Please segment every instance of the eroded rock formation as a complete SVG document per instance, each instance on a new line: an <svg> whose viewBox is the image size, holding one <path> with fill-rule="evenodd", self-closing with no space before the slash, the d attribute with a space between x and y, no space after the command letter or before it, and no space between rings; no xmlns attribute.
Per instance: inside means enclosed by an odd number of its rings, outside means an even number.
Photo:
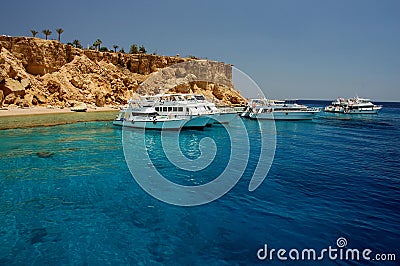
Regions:
<svg viewBox="0 0 400 266"><path fill-rule="evenodd" d="M57 41L26 37L10 37L2 36L0 40L0 106L17 106L26 107L38 105L50 105L60 107L69 107L81 102L97 106L125 104L130 97L136 92L143 94L154 94L162 83L166 91L175 92L187 92L200 93L220 104L240 104L244 102L243 97L234 89L231 81L232 75L227 64L202 60L194 62L195 66L207 64L207 71L190 73L190 69L181 68L165 68L176 65L181 66L186 64L191 65L194 60L187 58L140 54L130 54L107 52L99 52L91 50L81 50ZM171 79L172 71L180 81L175 83ZM162 73L156 71L167 70ZM149 82L145 81L150 77ZM161 76L165 80L160 80Z"/></svg>

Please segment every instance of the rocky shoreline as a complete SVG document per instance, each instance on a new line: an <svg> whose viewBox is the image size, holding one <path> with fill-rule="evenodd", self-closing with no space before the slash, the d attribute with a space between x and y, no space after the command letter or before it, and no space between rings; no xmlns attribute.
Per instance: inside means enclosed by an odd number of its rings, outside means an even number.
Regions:
<svg viewBox="0 0 400 266"><path fill-rule="evenodd" d="M0 107L9 109L34 107L69 108L84 103L93 107L116 107L126 104L128 99L132 97L142 83L150 77L152 73L176 64L196 60L177 56L164 56L144 54L129 54L114 52L101 52L93 50L84 50L63 44L55 40L46 40L30 37L16 37L0 36ZM221 84L187 80L187 84L181 84L174 88L170 88L170 92L201 93L218 104L223 105L242 104L246 101L233 87L227 65L221 62L212 62L215 66L211 71L222 80ZM141 88L141 93L147 93L146 89Z"/></svg>

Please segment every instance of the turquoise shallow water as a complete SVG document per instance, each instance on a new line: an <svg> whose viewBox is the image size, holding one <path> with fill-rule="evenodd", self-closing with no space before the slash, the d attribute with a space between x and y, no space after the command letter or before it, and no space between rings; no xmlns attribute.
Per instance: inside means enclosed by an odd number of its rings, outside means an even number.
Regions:
<svg viewBox="0 0 400 266"><path fill-rule="evenodd" d="M86 122L54 126L4 130L0 130L0 265L66 265L138 264L143 265L233 265L267 263L258 261L256 253L266 242L270 248L311 248L320 249L335 246L338 237L346 237L349 248L370 248L374 253L397 253L397 262L384 262L385 265L398 265L400 242L400 172L400 105L386 106L378 116L342 117L323 115L311 122L276 122L277 144L275 158L267 178L255 192L248 192L248 183L255 166L254 155L259 147L252 145L252 156L244 176L230 192L214 202L198 207L177 207L158 201L143 191L132 177L125 161L121 141L121 130L113 128L111 122ZM188 185L207 182L212 174L217 175L226 161L230 146L226 144L227 134L223 127L219 126L199 131L188 130L181 133L180 143L187 156L194 158L199 155L198 142L205 137L214 138L219 148L215 163L207 169L207 174L190 175L175 168L163 157L157 141L160 133L150 132L147 139L154 140L151 155L157 168L172 180ZM254 122L245 120L251 138L255 140L259 137ZM341 265L366 263L323 260L323 264ZM282 264L275 259L272 263ZM296 260L293 265L302 264Z"/></svg>

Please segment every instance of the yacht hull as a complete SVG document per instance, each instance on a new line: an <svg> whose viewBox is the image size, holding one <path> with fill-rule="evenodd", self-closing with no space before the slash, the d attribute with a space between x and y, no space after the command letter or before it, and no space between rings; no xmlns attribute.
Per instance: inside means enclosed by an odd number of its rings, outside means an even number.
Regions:
<svg viewBox="0 0 400 266"><path fill-rule="evenodd" d="M207 126L210 126L214 124L229 124L234 118L238 116L238 114L236 113L216 113L214 114L209 114L208 117L210 118L207 124Z"/></svg>
<svg viewBox="0 0 400 266"><path fill-rule="evenodd" d="M360 109L348 110L340 109L342 110L329 109L325 109L325 112L331 113L348 114L377 114L378 112L381 108L375 108L373 109Z"/></svg>
<svg viewBox="0 0 400 266"><path fill-rule="evenodd" d="M183 127L186 128L204 128L210 120L210 117L203 115L199 115L201 116L193 116L188 118L189 120L185 123Z"/></svg>
<svg viewBox="0 0 400 266"><path fill-rule="evenodd" d="M227 124L231 122L234 118L238 116L238 114L236 113L221 113L217 116L217 120L213 123L216 124Z"/></svg>
<svg viewBox="0 0 400 266"><path fill-rule="evenodd" d="M114 120L112 125L119 126L133 128L137 128L153 130L177 130L181 129L184 125L186 121L187 120L181 119L169 119L167 120L155 120L157 121L149 120L138 120L133 121Z"/></svg>
<svg viewBox="0 0 400 266"><path fill-rule="evenodd" d="M283 112L274 111L276 112L253 114L255 113L250 114L250 118L254 119L271 120L311 120L315 117L318 112L317 111L297 112L293 111Z"/></svg>

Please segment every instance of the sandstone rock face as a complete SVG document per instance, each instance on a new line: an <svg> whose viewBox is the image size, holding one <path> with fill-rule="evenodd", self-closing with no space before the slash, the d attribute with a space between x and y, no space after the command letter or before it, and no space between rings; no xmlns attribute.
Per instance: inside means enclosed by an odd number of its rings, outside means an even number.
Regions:
<svg viewBox="0 0 400 266"><path fill-rule="evenodd" d="M25 95L25 89L21 83L17 80L12 79L10 78L6 78L2 83L0 86L0 90L2 90L5 95L13 94L17 96L21 96Z"/></svg>
<svg viewBox="0 0 400 266"><path fill-rule="evenodd" d="M16 37L1 37L0 41L0 45L11 53L17 58L20 59L22 64L28 73L35 75L41 75L55 71L67 62L67 47L59 42L51 40L44 41L38 38Z"/></svg>
<svg viewBox="0 0 400 266"><path fill-rule="evenodd" d="M4 104L14 104L17 98L14 94L11 94L7 95L4 99Z"/></svg>
<svg viewBox="0 0 400 266"><path fill-rule="evenodd" d="M208 98L224 104L241 103L245 101L238 92L233 90L231 66L222 63L203 60L196 61L187 58L140 54L129 54L83 50L51 40L44 40L37 38L0 36L0 106L16 105L20 106L47 105L62 107L70 107L79 102L97 106L125 104L135 93L148 94L158 93L160 84L166 85L163 91L202 93ZM158 78L150 79L154 76Z"/></svg>
<svg viewBox="0 0 400 266"><path fill-rule="evenodd" d="M19 59L18 59L12 54L7 50L3 47L0 51L0 82L4 80L4 79L8 77L14 79L21 79L28 78L28 73L27 75L26 70ZM1 47L1 42L0 45Z"/></svg>
<svg viewBox="0 0 400 266"><path fill-rule="evenodd" d="M204 84L219 84L229 88L233 87L232 80L232 69L230 65L227 65L221 62L216 62L205 60L194 60L175 64L170 67L160 70L149 77L140 87L137 92L140 94L150 93L152 94L163 93L177 86L183 88L185 84L193 83ZM203 86L204 91L207 86Z"/></svg>
<svg viewBox="0 0 400 266"><path fill-rule="evenodd" d="M95 105L99 107L103 107L105 105L106 101L106 100L105 96L103 92L99 90L99 91L96 92L95 97Z"/></svg>
<svg viewBox="0 0 400 266"><path fill-rule="evenodd" d="M29 78L25 78L21 80L21 84L25 89L29 87L30 86L30 82Z"/></svg>

